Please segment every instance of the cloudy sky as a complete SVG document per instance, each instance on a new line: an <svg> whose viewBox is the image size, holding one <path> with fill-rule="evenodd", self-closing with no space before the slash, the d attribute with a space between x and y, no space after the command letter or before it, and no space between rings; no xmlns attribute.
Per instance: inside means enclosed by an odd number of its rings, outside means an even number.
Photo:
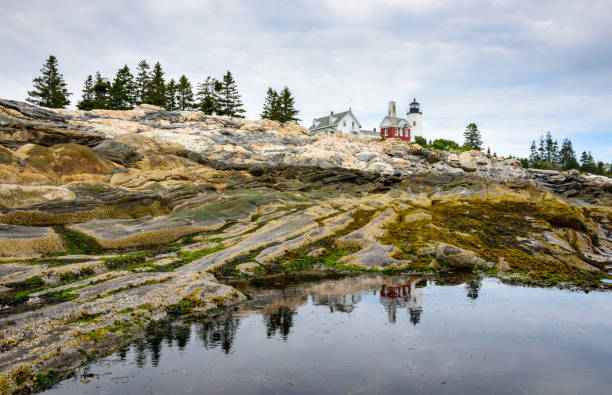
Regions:
<svg viewBox="0 0 612 395"><path fill-rule="evenodd" d="M569 136L577 150L591 150L598 160L612 161L612 0L544 0L482 1L460 0L325 0L275 1L203 0L67 1L3 0L0 16L0 97L23 100L47 55L56 54L76 104L85 76L99 70L110 79L124 63L134 69L139 60L160 61L168 77L186 76L194 82L232 70L242 95L248 118L258 118L267 87L281 88L286 85L293 91L303 124L308 127L314 117L351 108L365 128L377 127L391 99L404 112L413 96L422 103L425 138L445 137L461 142L466 123L478 123L487 146L499 154L527 155L531 140L547 130L560 140Z"/></svg>

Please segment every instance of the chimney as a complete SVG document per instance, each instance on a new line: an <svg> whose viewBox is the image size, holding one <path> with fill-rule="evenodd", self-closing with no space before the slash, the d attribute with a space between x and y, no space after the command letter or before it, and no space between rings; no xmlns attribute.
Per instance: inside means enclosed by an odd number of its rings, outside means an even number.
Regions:
<svg viewBox="0 0 612 395"><path fill-rule="evenodd" d="M396 117L396 105L394 101L390 101L389 103L388 114L389 116Z"/></svg>

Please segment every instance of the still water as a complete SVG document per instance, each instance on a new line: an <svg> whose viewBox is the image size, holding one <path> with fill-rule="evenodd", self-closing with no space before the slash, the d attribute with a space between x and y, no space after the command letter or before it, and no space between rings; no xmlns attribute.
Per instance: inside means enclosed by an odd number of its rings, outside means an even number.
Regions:
<svg viewBox="0 0 612 395"><path fill-rule="evenodd" d="M290 393L302 394L507 393L603 394L612 392L612 292L580 292L504 285L496 279L461 276L441 278L365 275L337 277L306 273L231 284L253 295L253 301L210 322L176 322L158 327L156 331L115 354L92 363L47 392L57 394L158 394L205 393L251 394Z"/></svg>

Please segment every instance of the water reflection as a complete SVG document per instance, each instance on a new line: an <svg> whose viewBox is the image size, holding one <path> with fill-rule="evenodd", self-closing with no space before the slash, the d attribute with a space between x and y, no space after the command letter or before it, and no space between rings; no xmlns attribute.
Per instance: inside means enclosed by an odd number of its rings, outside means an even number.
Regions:
<svg viewBox="0 0 612 395"><path fill-rule="evenodd" d="M481 282L480 279L479 279L468 282L466 285L467 294L468 298L474 299L478 299L478 294L481 286Z"/></svg>
<svg viewBox="0 0 612 395"><path fill-rule="evenodd" d="M397 319L397 309L407 309L409 313L411 322L415 325L420 322L422 311L422 289L416 287L417 281L414 281L410 283L398 286L390 286L382 285L380 292L380 303L384 306L388 319L389 323L396 323Z"/></svg>
<svg viewBox="0 0 612 395"><path fill-rule="evenodd" d="M294 316L296 313L295 309L289 307L281 306L276 312L264 314L263 317L264 323L266 327L266 335L268 339L274 336L278 333L285 342L287 339L294 322Z"/></svg>
<svg viewBox="0 0 612 395"><path fill-rule="evenodd" d="M612 362L612 321L610 293L572 294L558 290L512 287L491 279L481 280L473 276L438 277L365 275L342 277L305 273L306 281L284 275L234 284L254 297L249 303L214 320L191 322L174 321L155 325L145 337L110 357L94 362L54 389L56 394L107 393L200 393L204 387L207 393L441 393L607 393L612 383L608 368Z"/></svg>
<svg viewBox="0 0 612 395"><path fill-rule="evenodd" d="M196 332L203 344L204 348L208 349L217 348L221 348L225 354L229 354L232 350L233 343L237 333L240 322L239 318L235 317L233 313L228 313L228 314L215 321L209 321L201 323L197 326Z"/></svg>

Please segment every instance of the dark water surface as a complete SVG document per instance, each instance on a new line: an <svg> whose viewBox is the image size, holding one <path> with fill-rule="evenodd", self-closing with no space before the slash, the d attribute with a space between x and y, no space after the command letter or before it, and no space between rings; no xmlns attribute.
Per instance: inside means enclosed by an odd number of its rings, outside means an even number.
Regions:
<svg viewBox="0 0 612 395"><path fill-rule="evenodd" d="M492 278L459 277L438 279L421 277L364 275L331 278L313 274L233 284L255 297L249 304L212 322L177 322L157 327L157 335L150 335L118 353L92 363L47 392L58 394L146 394L217 393L240 394L295 393L301 394L474 393L588 394L612 393L612 293L600 292L589 293L507 286Z"/></svg>

